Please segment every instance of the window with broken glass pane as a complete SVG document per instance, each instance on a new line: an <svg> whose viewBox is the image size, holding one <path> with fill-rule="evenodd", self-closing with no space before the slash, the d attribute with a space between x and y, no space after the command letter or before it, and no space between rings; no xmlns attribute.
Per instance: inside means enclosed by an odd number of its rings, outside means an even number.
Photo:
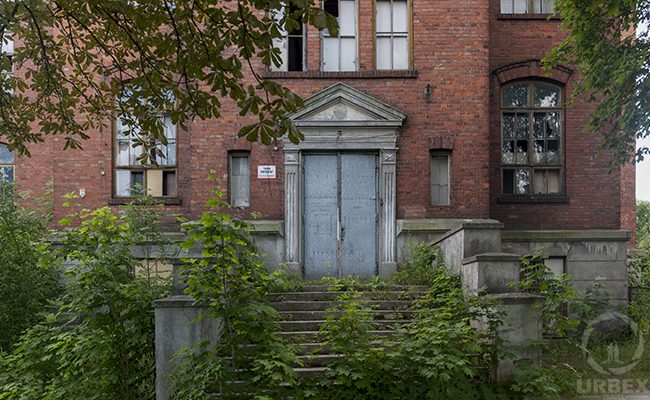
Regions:
<svg viewBox="0 0 650 400"><path fill-rule="evenodd" d="M324 10L336 17L339 25L339 36L331 36L327 28L323 32L322 36L321 55L321 69L324 71L353 71L357 70L357 9L356 0L323 0L323 6Z"/></svg>
<svg viewBox="0 0 650 400"><path fill-rule="evenodd" d="M283 5L280 9L272 12L273 19L282 26L281 31L282 37L274 39L274 47L280 50L281 65L272 64L269 68L273 71L305 71L305 30L301 18L297 18L292 14L295 12L294 7Z"/></svg>
<svg viewBox="0 0 650 400"><path fill-rule="evenodd" d="M506 14L554 14L555 0L501 0L500 5L501 13Z"/></svg>
<svg viewBox="0 0 650 400"><path fill-rule="evenodd" d="M407 0L376 0L376 69L408 69L409 65L409 43L408 27L409 23L408 10L408 4Z"/></svg>
<svg viewBox="0 0 650 400"><path fill-rule="evenodd" d="M562 118L563 114L562 91L559 86L544 82L518 82L502 87L501 140L502 188L504 194L556 194L562 192Z"/></svg>
<svg viewBox="0 0 650 400"><path fill-rule="evenodd" d="M148 194L157 197L168 196L173 197L177 195L177 189L176 174L177 170L176 151L176 127L168 115L161 115L159 118L167 144L153 143L144 164L143 146L135 144L136 138L141 135L141 129L127 116L120 116L116 119L114 168L115 182L115 195L119 197L127 197L142 193L146 190Z"/></svg>
<svg viewBox="0 0 650 400"><path fill-rule="evenodd" d="M0 183L14 183L14 168L15 162L14 153L8 149L8 147L4 144L0 144Z"/></svg>

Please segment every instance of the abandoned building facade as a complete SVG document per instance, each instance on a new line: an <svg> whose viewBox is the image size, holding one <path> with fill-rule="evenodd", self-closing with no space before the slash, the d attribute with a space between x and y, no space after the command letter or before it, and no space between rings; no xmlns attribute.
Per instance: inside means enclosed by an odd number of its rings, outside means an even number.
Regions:
<svg viewBox="0 0 650 400"><path fill-rule="evenodd" d="M166 211L197 218L204 209L215 185L207 180L215 169L235 214L244 218L262 215L252 223L256 239L271 266L283 265L310 278L331 275L381 276L393 273L418 241L441 241L463 222L467 229L487 229L498 240L481 252L499 251L523 255L542 249L553 269L571 274L578 288L586 288L598 277L604 278L614 300L626 299L626 261L628 241L635 225L634 166L627 166L610 172L607 155L596 156L599 137L582 132L592 106L581 98L571 99L578 73L570 66L558 66L545 72L539 60L564 37L551 0L324 0L325 9L339 18L340 34L336 37L306 26L277 41L284 63L270 70L259 67L259 75L285 85L305 99L305 106L291 116L306 138L296 145L283 140L266 147L237 137L238 130L248 122L227 106L220 120L195 121L184 131L166 119L166 156L157 166L141 165L129 138L123 137L117 116L110 130L91 132L83 150L61 151L63 139L49 138L44 144L31 147L32 158L17 158L3 148L0 157L3 178L14 180L19 190L34 190L53 180L56 197L75 191L85 207L126 204L136 184L146 187L164 206ZM57 217L66 212L57 208Z"/></svg>

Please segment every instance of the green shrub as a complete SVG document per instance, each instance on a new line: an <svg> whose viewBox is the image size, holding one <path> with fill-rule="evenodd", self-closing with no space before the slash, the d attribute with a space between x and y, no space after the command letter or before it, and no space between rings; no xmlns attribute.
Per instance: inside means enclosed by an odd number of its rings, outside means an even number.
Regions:
<svg viewBox="0 0 650 400"><path fill-rule="evenodd" d="M255 398L260 399L284 399L296 387L297 379L293 366L300 364L294 348L281 339L276 321L279 316L266 297L270 289L277 284L277 277L271 277L261 262L254 246L246 223L220 212L210 211L204 213L199 221L186 224L189 237L183 247L191 247L198 243L202 249L202 259L187 259L183 270L188 286L185 292L194 297L198 303L208 305L207 318L219 318L222 322L220 341L216 344L202 343L180 355L179 366L171 378L172 398L182 400L201 400L217 396L221 399ZM219 200L213 200L212 205L220 206Z"/></svg>
<svg viewBox="0 0 650 400"><path fill-rule="evenodd" d="M56 311L26 331L12 352L0 360L0 399L57 399L154 400L154 320L152 301L168 294L166 286L156 279L136 275L135 270L141 266L139 260L132 256L132 247L144 240L150 240L149 230L132 219L132 212L114 213L107 206L94 211L81 211L74 216L81 224L67 233L59 253L59 257L74 260L74 264L66 270L67 280L64 295L59 298ZM140 207L139 212L149 216L139 221L155 221L155 210Z"/></svg>
<svg viewBox="0 0 650 400"><path fill-rule="evenodd" d="M39 314L51 310L48 303L60 293L60 269L47 258L50 253L49 246L43 239L47 232L48 216L35 211L29 211L20 205L10 187L0 187L0 265L2 269L2 279L0 279L0 351L9 351L12 345L24 331L39 319Z"/></svg>
<svg viewBox="0 0 650 400"><path fill-rule="evenodd" d="M433 270L437 267L443 265L441 253L439 248L425 243L419 243L412 249L412 261L406 262L401 266L401 268L391 279L394 283L408 285L431 285L435 276Z"/></svg>

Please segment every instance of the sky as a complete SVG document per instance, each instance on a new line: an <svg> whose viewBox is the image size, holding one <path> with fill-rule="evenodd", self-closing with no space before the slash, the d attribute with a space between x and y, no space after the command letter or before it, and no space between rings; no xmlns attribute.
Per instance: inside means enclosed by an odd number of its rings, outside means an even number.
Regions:
<svg viewBox="0 0 650 400"><path fill-rule="evenodd" d="M637 200L641 200L650 201L650 158L648 158L636 165L636 196ZM645 138L637 141L637 148L641 146L650 147L650 138ZM639 34L646 32L648 28L647 24L643 23L638 26L637 32Z"/></svg>
<svg viewBox="0 0 650 400"><path fill-rule="evenodd" d="M643 161L642 161L636 165L636 196L637 200L641 200L650 201L650 158L647 158ZM637 141L637 146L646 146L650 147L650 138L645 138Z"/></svg>

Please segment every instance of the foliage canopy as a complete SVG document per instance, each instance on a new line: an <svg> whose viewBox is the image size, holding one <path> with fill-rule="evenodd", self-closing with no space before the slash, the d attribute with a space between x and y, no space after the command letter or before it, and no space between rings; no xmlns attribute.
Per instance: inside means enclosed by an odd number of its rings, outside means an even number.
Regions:
<svg viewBox="0 0 650 400"><path fill-rule="evenodd" d="M584 95L597 104L586 127L588 131L602 133L601 150L611 150L616 163L621 164L634 159L640 161L650 153L649 147L639 148L633 158L636 139L650 136L650 39L646 28L650 18L650 2L646 0L556 0L556 9L562 17L562 24L568 34L563 43L554 49L547 59L548 63L568 62L580 68L580 81L575 95Z"/></svg>
<svg viewBox="0 0 650 400"><path fill-rule="evenodd" d="M219 118L222 108L233 102L242 116L250 114L256 122L242 128L239 134L252 141L260 140L266 144L286 134L291 141L299 141L300 133L285 115L301 105L301 100L289 90L274 82L262 79L256 73L251 60L256 58L265 66L280 63L280 50L273 47L273 39L281 37L284 27L297 26L302 21L337 33L336 19L307 0L176 0L170 1L148 0L131 1L115 0L17 0L2 2L0 6L0 36L6 45L12 35L16 38L13 58L4 53L0 59L0 70L16 70L0 81L0 134L12 150L29 155L26 144L43 141L43 135L60 134L65 138L65 148L79 148L88 131L109 124L111 115L127 115L137 145L148 146L155 140L165 143L159 116L161 111L169 112L173 122L183 127L194 118ZM270 13L288 3L292 11L279 18Z"/></svg>

